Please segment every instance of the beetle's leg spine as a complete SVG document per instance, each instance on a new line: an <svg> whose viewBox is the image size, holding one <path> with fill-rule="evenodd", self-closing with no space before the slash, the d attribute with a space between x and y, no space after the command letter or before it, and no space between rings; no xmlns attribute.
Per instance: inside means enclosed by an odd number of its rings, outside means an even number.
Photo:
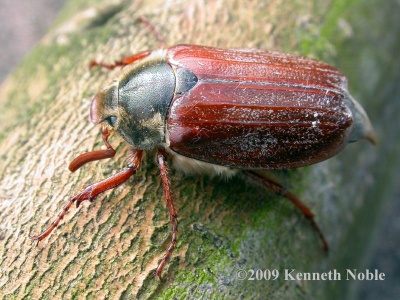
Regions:
<svg viewBox="0 0 400 300"><path fill-rule="evenodd" d="M169 218L171 226L171 240L167 251L158 266L156 271L156 275L161 281L161 276L164 266L173 252L177 239L177 234L178 230L177 229L178 225L177 218L177 213L173 201L171 188L170 183L168 177L168 172L166 162L166 155L165 151L160 149L157 154L158 167L159 167L163 188L164 193L166 200L167 205L169 212Z"/></svg>
<svg viewBox="0 0 400 300"><path fill-rule="evenodd" d="M129 161L126 169L114 175L99 182L90 185L86 187L83 191L71 198L67 205L63 209L58 215L57 217L45 231L40 234L36 236L32 236L31 239L35 240L40 241L46 238L58 225L70 208L75 201L78 208L80 203L87 199L91 202L100 194L110 189L112 189L120 185L130 178L134 174L135 174L140 165L142 158L143 151L141 150L131 149L132 155L129 156Z"/></svg>
<svg viewBox="0 0 400 300"><path fill-rule="evenodd" d="M322 243L324 251L330 250L328 244L323 234L315 220L313 214L310 209L293 194L285 190L283 186L271 179L266 176L262 176L252 171L245 171L245 173L255 180L261 183L269 189L275 193L282 196L287 199L295 205L311 223L317 232Z"/></svg>

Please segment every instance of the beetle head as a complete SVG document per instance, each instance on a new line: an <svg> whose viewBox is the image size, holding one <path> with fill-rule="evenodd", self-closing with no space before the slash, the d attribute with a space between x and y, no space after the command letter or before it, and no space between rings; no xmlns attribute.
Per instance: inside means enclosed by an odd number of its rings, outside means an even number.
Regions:
<svg viewBox="0 0 400 300"><path fill-rule="evenodd" d="M115 130L130 144L138 149L147 149L152 148L161 143L165 142L165 121L167 112L174 93L175 85L175 76L171 68L166 62L161 60L151 59L131 65L125 68L122 76L97 94L92 101L90 116L94 123L106 122Z"/></svg>
<svg viewBox="0 0 400 300"><path fill-rule="evenodd" d="M111 85L108 86L98 93L96 95L93 99L91 105L90 113L90 117L93 123L97 124L106 121L111 127L115 126L118 119L116 110L118 101L118 82L114 81Z"/></svg>

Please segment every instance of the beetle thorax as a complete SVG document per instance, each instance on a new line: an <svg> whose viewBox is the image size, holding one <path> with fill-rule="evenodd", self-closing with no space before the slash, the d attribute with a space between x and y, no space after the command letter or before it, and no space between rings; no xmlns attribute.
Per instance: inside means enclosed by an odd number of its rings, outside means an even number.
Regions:
<svg viewBox="0 0 400 300"><path fill-rule="evenodd" d="M175 85L175 76L170 66L162 59L146 59L136 64L126 67L121 77L111 85L100 92L93 101L91 114L93 122L107 121L129 144L138 149L150 149L164 142L165 140L165 121L167 112L174 93Z"/></svg>

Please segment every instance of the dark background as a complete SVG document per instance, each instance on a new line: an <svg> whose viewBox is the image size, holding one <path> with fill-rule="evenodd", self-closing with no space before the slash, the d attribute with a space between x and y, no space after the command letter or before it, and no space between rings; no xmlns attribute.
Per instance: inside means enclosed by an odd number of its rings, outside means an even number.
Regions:
<svg viewBox="0 0 400 300"><path fill-rule="evenodd" d="M0 83L5 79L7 75L23 58L38 41L42 38L62 7L66 0L38 0L34 1L28 0L0 0L0 43L1 47L0 56ZM396 201L400 196L400 185L395 197L389 200L381 221L376 231L371 233L374 237L374 250L371 252L369 264L364 267L371 270L376 269L385 273L386 277L385 281L359 282L359 288L354 299L395 299L400 293L400 252L399 248L400 242L400 222L398 222L400 213L400 201Z"/></svg>

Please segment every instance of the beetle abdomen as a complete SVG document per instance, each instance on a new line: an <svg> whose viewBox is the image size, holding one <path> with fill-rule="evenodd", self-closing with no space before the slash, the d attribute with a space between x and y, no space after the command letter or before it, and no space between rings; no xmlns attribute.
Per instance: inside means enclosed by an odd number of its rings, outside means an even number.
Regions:
<svg viewBox="0 0 400 300"><path fill-rule="evenodd" d="M222 52L214 48L190 46L187 53L185 46L177 46L168 50L169 60L173 66L188 68L197 76L198 82L194 87L182 95L175 96L168 113L167 128L169 135L170 149L182 155L211 163L239 168L248 168L277 169L303 166L327 159L341 150L349 140L353 123L352 114L347 104L349 95L346 90L346 79L340 72L325 64L297 56L258 51L226 50ZM295 65L296 58L299 62Z"/></svg>

